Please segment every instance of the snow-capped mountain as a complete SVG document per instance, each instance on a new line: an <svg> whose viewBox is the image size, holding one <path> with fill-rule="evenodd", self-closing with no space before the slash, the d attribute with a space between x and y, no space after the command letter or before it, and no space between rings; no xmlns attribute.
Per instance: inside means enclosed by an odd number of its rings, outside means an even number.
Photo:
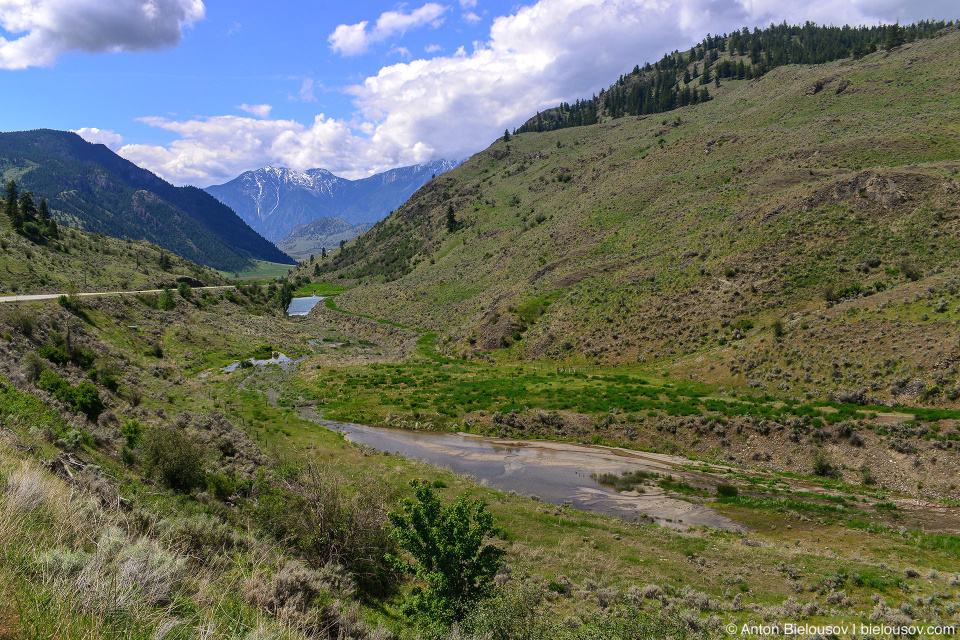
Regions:
<svg viewBox="0 0 960 640"><path fill-rule="evenodd" d="M458 166L459 162L441 160L425 164L402 167L357 180L341 178L324 169L318 168L300 172L285 168L266 167L244 173L226 184L207 187L206 191L231 208L254 229L273 243L285 237L295 228L325 217L340 218L353 225L377 222L385 217L434 176Z"/></svg>

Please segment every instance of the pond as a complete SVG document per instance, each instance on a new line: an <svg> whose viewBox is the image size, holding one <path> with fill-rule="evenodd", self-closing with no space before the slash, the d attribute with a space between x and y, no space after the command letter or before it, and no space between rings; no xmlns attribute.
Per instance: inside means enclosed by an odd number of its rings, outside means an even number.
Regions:
<svg viewBox="0 0 960 640"><path fill-rule="evenodd" d="M224 371L231 372L242 366L246 367L242 362L249 362L251 366L263 366L275 364L285 366L296 361L280 352L274 352L270 358L258 359L252 357L244 361L234 363L223 368Z"/></svg>
<svg viewBox="0 0 960 640"><path fill-rule="evenodd" d="M495 438L461 433L422 431L376 427L324 420L307 411L304 416L328 428L342 432L349 440L448 470L458 475L469 475L485 486L528 496L535 495L542 501L556 505L568 505L579 510L610 515L629 521L646 521L680 529L701 525L732 530L745 530L741 526L704 505L668 495L657 486L645 486L642 493L617 491L594 480L591 474L643 471L665 475L684 475L686 471L678 467L684 460L670 456L615 448L546 441L531 441Z"/></svg>
<svg viewBox="0 0 960 640"><path fill-rule="evenodd" d="M287 309L287 314L291 316L306 316L312 309L317 304L321 301L326 299L326 296L312 296L292 299Z"/></svg>

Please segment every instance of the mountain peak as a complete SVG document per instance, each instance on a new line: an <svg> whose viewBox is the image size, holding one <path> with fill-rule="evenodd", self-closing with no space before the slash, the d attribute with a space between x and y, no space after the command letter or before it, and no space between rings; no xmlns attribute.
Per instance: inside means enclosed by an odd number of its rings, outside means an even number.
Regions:
<svg viewBox="0 0 960 640"><path fill-rule="evenodd" d="M363 179L351 180L337 176L325 168L315 168L300 172L287 168L269 166L246 172L225 184L212 186L205 189L212 195L233 209L256 230L275 243L296 228L323 217L341 218L351 225L376 222L383 218L433 177L458 165L455 161L441 160L428 163L392 169Z"/></svg>

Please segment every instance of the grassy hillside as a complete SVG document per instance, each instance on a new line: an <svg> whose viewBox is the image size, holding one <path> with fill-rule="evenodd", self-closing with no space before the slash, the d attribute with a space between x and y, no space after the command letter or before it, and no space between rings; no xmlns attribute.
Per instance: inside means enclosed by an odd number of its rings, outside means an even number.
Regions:
<svg viewBox="0 0 960 640"><path fill-rule="evenodd" d="M709 505L747 529L743 532L696 527L684 531L612 519L491 490L472 480L350 444L308 420L314 406L335 416L359 390L398 395L428 413L421 404L484 384L479 400L487 410L501 406L501 392L548 407L555 386L585 415L613 395L633 396L641 385L653 390L658 402L683 402L698 390L619 372L594 377L502 366L488 370L442 356L407 330L323 309L299 321L271 313L259 286L175 299L173 310L156 309L147 297L92 300L75 310L49 302L23 305L0 316L0 329L9 336L0 346L0 530L6 543L0 553L0 633L15 637L151 637L164 633L224 638L256 634L282 638L432 638L402 608L418 583L393 574L382 558L398 550L387 535L386 513L410 496L409 479L427 479L448 504L460 495L483 498L503 532L493 542L507 553L492 600L482 603L456 637L481 638L496 628L534 630L537 636L575 639L621 637L625 624L637 629L630 637L723 638L723 626L792 615L813 625L872 617L883 623L955 621L958 608L945 596L957 583L958 556L952 503L918 501L893 487L701 461L677 463L671 476L609 480ZM222 369L232 362L277 350L300 360L296 367ZM103 405L98 415L87 415L51 376L76 389L91 384ZM588 424L561 425L571 436L591 438L605 433ZM858 430L873 449L874 432ZM518 428L511 414L499 428ZM720 423L694 422L706 432Z"/></svg>
<svg viewBox="0 0 960 640"><path fill-rule="evenodd" d="M62 227L56 239L27 236L13 232L5 215L0 214L0 295L81 292L121 291L155 289L165 286L176 288L178 280L184 278L195 284L200 283L208 286L225 284L226 280L216 270L200 266L146 241L123 240L100 234Z"/></svg>
<svg viewBox="0 0 960 640"><path fill-rule="evenodd" d="M707 381L750 387L801 398L860 390L878 402L889 403L913 380L939 403L956 396L956 324L960 189L957 80L960 32L953 26L936 38L822 66L783 66L754 81L723 81L710 102L655 116L623 118L595 125L504 138L417 192L404 207L331 257L321 269L358 286L338 298L339 307L439 332L438 344L449 354L493 353L497 357L589 364L647 363Z"/></svg>

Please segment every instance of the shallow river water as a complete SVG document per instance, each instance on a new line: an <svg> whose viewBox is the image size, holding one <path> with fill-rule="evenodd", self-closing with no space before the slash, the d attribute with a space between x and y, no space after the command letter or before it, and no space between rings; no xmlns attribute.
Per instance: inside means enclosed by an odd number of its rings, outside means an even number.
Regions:
<svg viewBox="0 0 960 640"><path fill-rule="evenodd" d="M291 316L307 316L313 307L321 301L327 298L323 296L310 296L312 297L293 298L290 303L287 309L287 314Z"/></svg>
<svg viewBox="0 0 960 640"><path fill-rule="evenodd" d="M503 491L512 491L524 495L535 495L545 502L561 505L568 501L573 508L615 516L630 521L645 520L680 529L701 525L734 530L744 530L740 525L705 506L666 495L659 487L645 486L645 493L619 492L592 479L591 473L618 473L641 470L665 474L676 474L682 460L671 456L604 447L545 441L525 441L478 436L469 434L406 430L361 425L325 420L306 415L322 426L342 432L351 441L446 469L456 474L473 476L483 485Z"/></svg>

